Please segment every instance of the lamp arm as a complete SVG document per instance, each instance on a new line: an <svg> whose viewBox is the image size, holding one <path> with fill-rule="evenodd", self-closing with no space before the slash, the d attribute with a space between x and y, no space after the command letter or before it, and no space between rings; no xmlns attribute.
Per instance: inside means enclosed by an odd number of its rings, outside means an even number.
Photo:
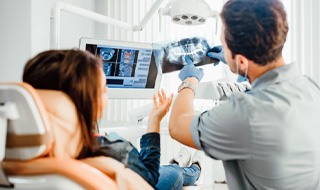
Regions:
<svg viewBox="0 0 320 190"><path fill-rule="evenodd" d="M157 0L152 6L146 14L142 19L139 24L134 26L133 29L133 31L141 31L146 24L160 7L164 0Z"/></svg>
<svg viewBox="0 0 320 190"><path fill-rule="evenodd" d="M140 22L139 24L134 26L125 22L91 11L81 8L77 7L73 5L58 1L53 4L51 8L50 25L50 48L53 49L59 49L60 31L60 23L61 11L63 11L71 13L88 18L101 23L108 24L127 30L137 31L141 31L145 24L150 20L152 16L159 8L164 0L157 0L150 9L144 17Z"/></svg>
<svg viewBox="0 0 320 190"><path fill-rule="evenodd" d="M61 11L63 11L71 13L91 19L102 23L108 24L122 28L128 30L133 30L133 25L120 21L104 15L100 14L81 8L62 2L58 1L58 2L54 3L51 9L51 15L50 19L51 23L50 34L50 41L51 49L59 49L60 31L60 23Z"/></svg>

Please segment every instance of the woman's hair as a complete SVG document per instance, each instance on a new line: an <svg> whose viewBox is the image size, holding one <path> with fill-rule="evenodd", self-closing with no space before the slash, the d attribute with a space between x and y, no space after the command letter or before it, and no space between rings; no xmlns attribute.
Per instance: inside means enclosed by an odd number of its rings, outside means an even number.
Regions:
<svg viewBox="0 0 320 190"><path fill-rule="evenodd" d="M282 3L278 0L229 0L224 6L221 13L221 17L225 27L224 34L227 46L231 50L233 58L236 54L240 54L260 65L265 65L277 59L281 54L286 38L288 30L288 24L286 18L286 13Z"/></svg>
<svg viewBox="0 0 320 190"><path fill-rule="evenodd" d="M98 113L100 108L101 98L101 76L100 70L101 64L100 59L96 57L88 52L77 50L50 50L41 53L29 60L25 66L23 74L23 81L31 85L37 89L46 89L64 91L72 100L76 107L81 129L84 145L81 152L84 153L85 150L93 145L94 140L91 134L95 129L98 118Z"/></svg>

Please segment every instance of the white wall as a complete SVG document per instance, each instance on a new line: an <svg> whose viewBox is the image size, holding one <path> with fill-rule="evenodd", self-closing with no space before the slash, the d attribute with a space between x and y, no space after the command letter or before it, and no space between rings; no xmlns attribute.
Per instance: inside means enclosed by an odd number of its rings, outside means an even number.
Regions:
<svg viewBox="0 0 320 190"><path fill-rule="evenodd" d="M22 74L24 65L28 59L40 52L50 48L50 12L51 6L56 0L0 0L0 27L1 25L0 36L1 44L0 55L1 59L0 64L0 82L7 81L22 81ZM79 39L81 37L94 37L94 22L85 18L67 13L61 13L61 40L60 38L61 48L74 48L78 47ZM94 0L65 0L65 2L90 10L94 10Z"/></svg>
<svg viewBox="0 0 320 190"><path fill-rule="evenodd" d="M301 1L283 0L288 11L289 29L289 34L288 38L289 42L286 48L289 49L290 55L291 60L295 61L299 65L299 69L302 74L305 74L311 77L320 85L320 66L319 62L320 58L320 40L319 36L320 32L320 15L319 11L320 7L320 0L305 0Z"/></svg>
<svg viewBox="0 0 320 190"><path fill-rule="evenodd" d="M31 53L31 47L30 49L31 41L31 0L17 1L19 0L0 0L0 43L1 41L0 50L0 82L5 81L9 81L13 80L16 81L21 79L22 74L22 70L21 63L24 63Z"/></svg>

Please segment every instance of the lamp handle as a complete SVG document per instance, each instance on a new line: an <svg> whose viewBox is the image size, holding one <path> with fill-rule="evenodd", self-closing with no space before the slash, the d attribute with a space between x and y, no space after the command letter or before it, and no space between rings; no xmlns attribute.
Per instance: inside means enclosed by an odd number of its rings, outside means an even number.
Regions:
<svg viewBox="0 0 320 190"><path fill-rule="evenodd" d="M218 25L219 13L216 11L212 11L212 13L211 17L215 18L216 22L215 25L216 23L215 32L216 36L218 33Z"/></svg>
<svg viewBox="0 0 320 190"><path fill-rule="evenodd" d="M161 8L158 10L159 18L159 33L162 33L162 20L163 12L163 8Z"/></svg>

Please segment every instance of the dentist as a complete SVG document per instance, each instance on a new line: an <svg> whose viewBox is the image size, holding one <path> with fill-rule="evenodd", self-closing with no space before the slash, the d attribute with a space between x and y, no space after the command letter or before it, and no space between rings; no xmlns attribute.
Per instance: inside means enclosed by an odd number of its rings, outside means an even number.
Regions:
<svg viewBox="0 0 320 190"><path fill-rule="evenodd" d="M203 150L207 155L215 159L223 161L229 190L266 189L301 189L320 190L320 184L320 126L320 88L311 78L298 73L296 63L285 64L282 55L282 50L287 37L288 27L285 10L280 0L230 0L224 5L221 15L223 24L221 39L223 47L224 57L232 72L248 78L252 86L251 91L235 93L217 106L198 115L194 115L194 109L193 102L197 86L203 75L203 71L198 69L192 64L188 64L181 70L179 77L183 82L178 89L179 93L173 105L169 123L169 132L174 139L188 146Z"/></svg>

